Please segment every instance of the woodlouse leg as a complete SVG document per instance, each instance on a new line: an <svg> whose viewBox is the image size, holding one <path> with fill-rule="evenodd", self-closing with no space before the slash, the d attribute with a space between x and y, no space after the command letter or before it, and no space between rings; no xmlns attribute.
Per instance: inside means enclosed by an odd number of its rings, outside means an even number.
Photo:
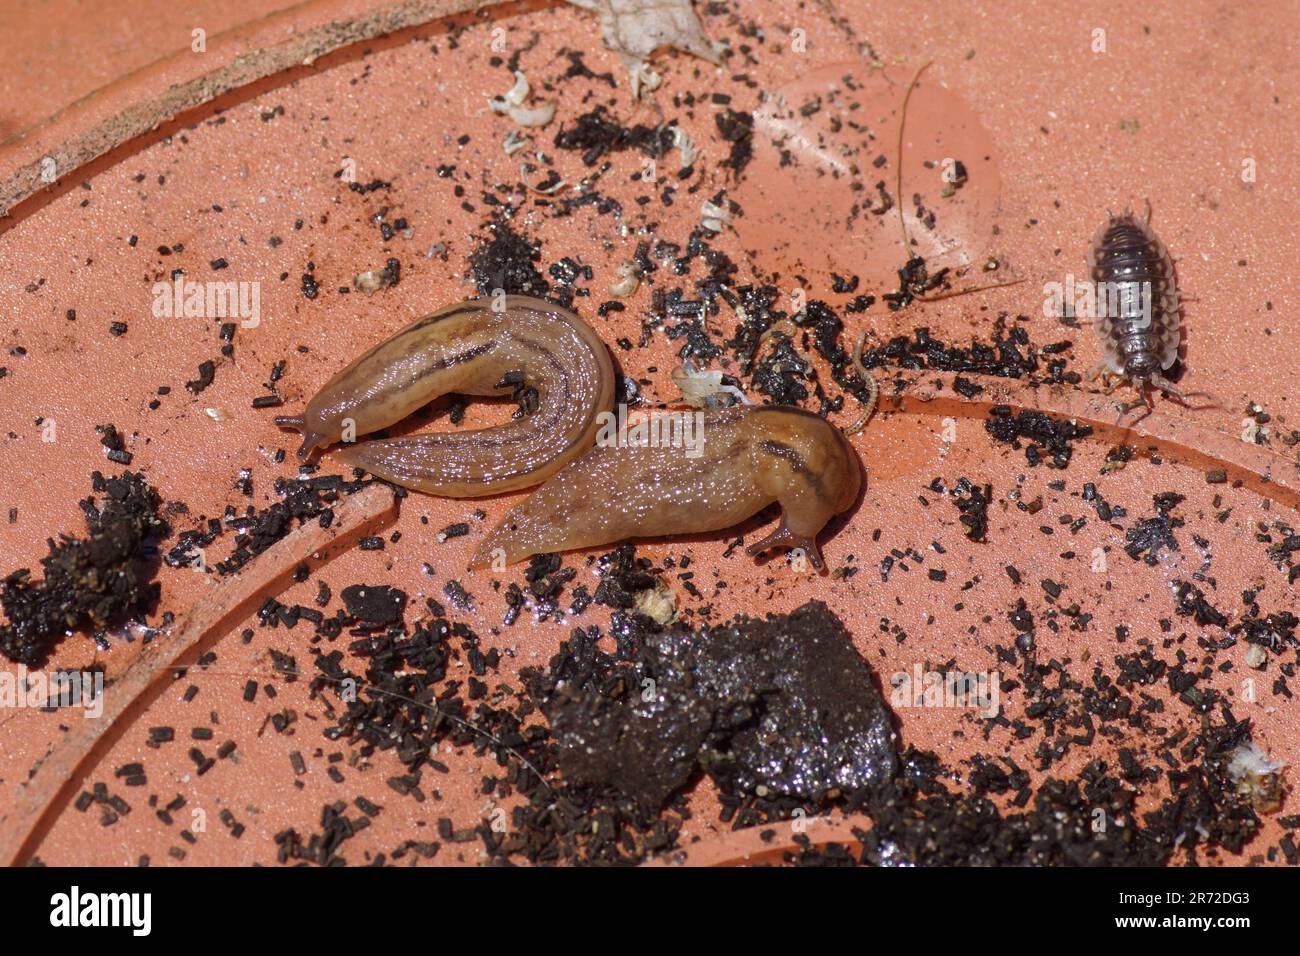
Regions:
<svg viewBox="0 0 1300 956"><path fill-rule="evenodd" d="M1113 393L1123 379L1116 376L1112 382L1112 373L1109 371L1105 362L1098 362L1088 373L1088 377L1090 381L1100 381L1103 389L1103 393L1108 395Z"/></svg>
<svg viewBox="0 0 1300 956"><path fill-rule="evenodd" d="M1118 427L1126 414L1133 409L1142 406L1146 407L1144 412L1132 421L1128 427L1132 427L1136 425L1154 412L1154 408L1146 402L1133 402L1121 406L1121 413L1117 416L1115 424Z"/></svg>
<svg viewBox="0 0 1300 956"><path fill-rule="evenodd" d="M1190 398L1209 398L1213 404L1206 406L1197 406L1202 408L1213 407L1222 407L1218 398L1208 391L1184 391L1178 388L1171 382L1158 374L1151 377L1151 383L1165 393L1173 396L1184 402Z"/></svg>
<svg viewBox="0 0 1300 956"><path fill-rule="evenodd" d="M1142 379L1133 383L1138 393L1139 401L1122 404L1120 412L1116 419L1117 427L1128 412L1140 406L1145 406L1145 412L1131 423L1129 427L1136 424L1154 412L1154 407L1150 400L1149 391L1151 383L1149 379Z"/></svg>
<svg viewBox="0 0 1300 956"><path fill-rule="evenodd" d="M1152 215L1152 205L1148 196L1145 200L1145 221L1149 227Z"/></svg>

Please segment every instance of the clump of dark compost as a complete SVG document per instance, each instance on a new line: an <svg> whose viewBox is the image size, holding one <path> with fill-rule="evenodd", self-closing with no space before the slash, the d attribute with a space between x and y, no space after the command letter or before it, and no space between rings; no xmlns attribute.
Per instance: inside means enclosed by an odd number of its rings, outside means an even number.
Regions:
<svg viewBox="0 0 1300 956"><path fill-rule="evenodd" d="M551 286L534 265L541 260L540 244L530 240L514 230L508 222L502 219L489 223L487 229L490 237L477 246L469 256L470 271L480 295L489 296L500 290L508 294L528 295L540 298L545 296Z"/></svg>
<svg viewBox="0 0 1300 956"><path fill-rule="evenodd" d="M0 580L0 601L9 622L0 628L0 651L10 660L28 665L41 664L64 633L84 626L100 630L133 614L144 614L155 604L161 589L145 566L154 551L154 542L169 532L168 524L158 515L159 497L141 474L130 472L107 480L98 470L92 474L92 491L104 495L101 505L91 496L80 502L88 526L85 539L61 534L58 542L49 541L49 554L41 560L44 580L33 582L30 569L20 568Z"/></svg>
<svg viewBox="0 0 1300 956"><path fill-rule="evenodd" d="M1142 560L1151 565L1157 564L1161 552L1179 550L1179 544L1174 531L1184 525L1184 520L1171 513L1185 497L1172 491L1152 496L1156 514L1152 518L1143 519L1126 532L1125 552L1134 560Z"/></svg>
<svg viewBox="0 0 1300 956"><path fill-rule="evenodd" d="M674 145L674 136L671 124L652 127L641 124L626 126L608 114L603 107L597 106L594 110L578 116L572 125L567 125L556 134L554 142L559 149L581 151L584 164L590 167L608 153L635 149L653 158L663 157Z"/></svg>
<svg viewBox="0 0 1300 956"><path fill-rule="evenodd" d="M865 660L859 656L842 624L824 604L812 601L788 615L738 619L727 626L665 632L650 638L632 659L584 682L567 679L571 662L562 654L553 660L549 674L533 674L529 690L539 701L558 745L557 762L567 781L615 790L644 807L658 807L699 769L709 774L725 792L777 794L816 804L835 792L860 791L893 776L897 765L892 719Z"/></svg>
<svg viewBox="0 0 1300 956"><path fill-rule="evenodd" d="M721 164L732 170L734 176L739 178L753 157L754 121L752 113L738 112L728 108L719 113L714 118L720 136L731 145L729 155Z"/></svg>
<svg viewBox="0 0 1300 956"><path fill-rule="evenodd" d="M1072 458L1074 441L1092 435L1093 428L1089 425L1054 418L1039 411L1027 410L1014 414L1008 406L1001 405L990 408L990 417L985 424L986 430L997 441L1021 448L1021 438L1026 440L1025 453L1030 468L1046 462L1050 468L1065 469Z"/></svg>

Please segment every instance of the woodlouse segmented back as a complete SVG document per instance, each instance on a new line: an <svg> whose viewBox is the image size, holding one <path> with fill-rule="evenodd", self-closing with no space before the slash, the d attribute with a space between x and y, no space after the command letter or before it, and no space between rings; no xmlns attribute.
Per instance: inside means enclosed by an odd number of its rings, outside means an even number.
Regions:
<svg viewBox="0 0 1300 956"><path fill-rule="evenodd" d="M1173 263L1165 246L1150 227L1149 204L1146 218L1139 218L1129 209L1121 216L1111 214L1096 234L1088 251L1088 263L1096 294L1095 325L1102 358L1101 371L1127 379L1136 388L1143 402L1150 406L1148 394L1152 386L1178 397L1187 397L1164 376L1179 358L1182 340L1181 305Z"/></svg>

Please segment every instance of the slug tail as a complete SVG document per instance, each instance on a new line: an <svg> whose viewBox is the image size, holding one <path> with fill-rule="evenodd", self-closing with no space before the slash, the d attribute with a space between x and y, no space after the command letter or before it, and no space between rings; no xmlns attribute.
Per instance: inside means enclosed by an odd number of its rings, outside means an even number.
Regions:
<svg viewBox="0 0 1300 956"><path fill-rule="evenodd" d="M547 550L567 550L565 549L554 549L541 545L532 548L523 543L517 528L509 526L511 515L507 514L503 522L490 531L477 548L469 564L469 570L485 569L489 567L500 570L507 566L515 564Z"/></svg>

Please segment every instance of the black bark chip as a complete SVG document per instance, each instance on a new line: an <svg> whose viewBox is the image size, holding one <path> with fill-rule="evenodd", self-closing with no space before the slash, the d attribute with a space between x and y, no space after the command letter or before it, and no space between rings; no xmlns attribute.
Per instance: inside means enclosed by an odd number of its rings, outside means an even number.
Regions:
<svg viewBox="0 0 1300 956"><path fill-rule="evenodd" d="M389 586L356 584L344 588L341 593L341 597L347 610L348 615L364 626L374 628L386 627L401 620L404 612L407 596L405 592Z"/></svg>

